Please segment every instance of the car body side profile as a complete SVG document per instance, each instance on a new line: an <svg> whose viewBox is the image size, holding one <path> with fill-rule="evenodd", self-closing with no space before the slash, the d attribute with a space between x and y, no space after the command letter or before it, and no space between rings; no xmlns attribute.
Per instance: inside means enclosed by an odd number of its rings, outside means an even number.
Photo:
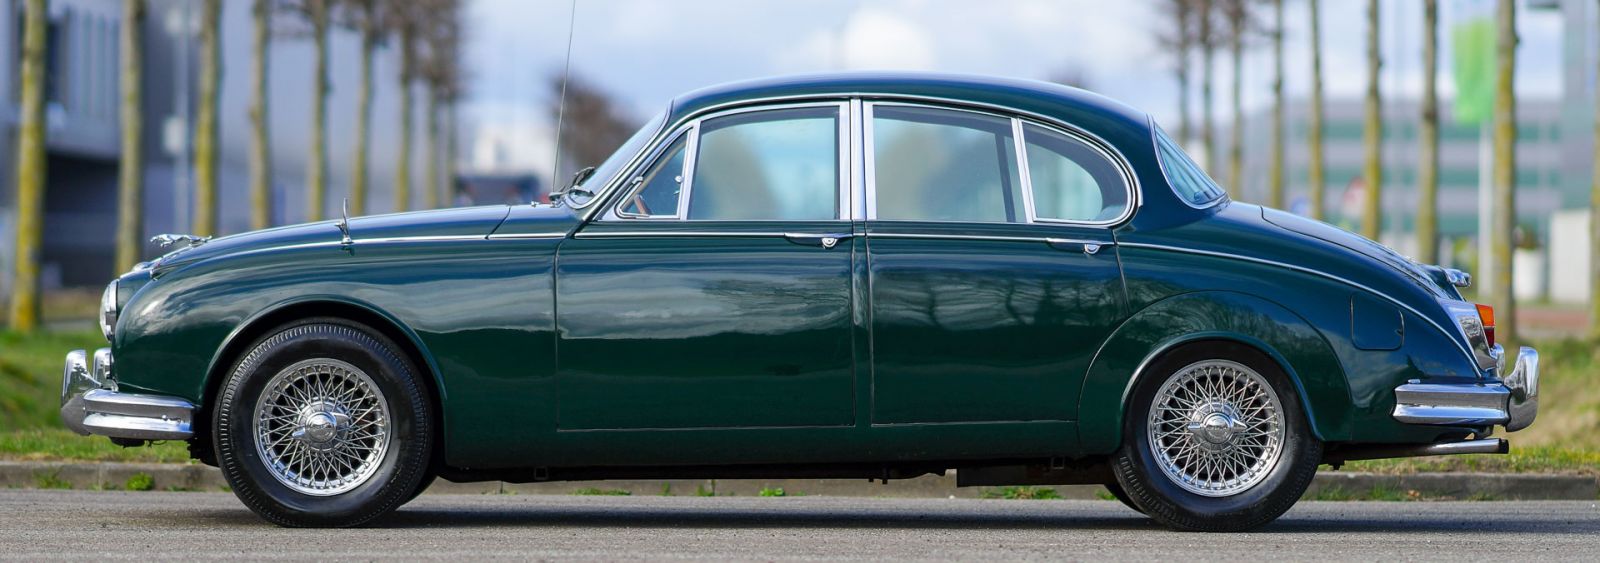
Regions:
<svg viewBox="0 0 1600 563"><path fill-rule="evenodd" d="M775 477L905 478L954 470L962 486L1101 483L1134 509L1178 530L1247 531L1274 520L1300 498L1318 466L1356 459L1508 451L1493 429L1519 430L1537 410L1537 352L1503 352L1493 341L1493 310L1461 300L1465 273L1413 262L1374 242L1317 221L1230 200L1147 115L1088 92L1044 83L951 75L871 73L788 77L714 87L678 97L605 162L581 174L550 204L478 207L340 219L208 239L168 237L178 248L112 281L101 309L108 348L67 355L62 416L69 428L124 443L187 439L194 458L220 467L242 502L271 522L295 526L357 526L396 509L438 477L453 481Z"/></svg>

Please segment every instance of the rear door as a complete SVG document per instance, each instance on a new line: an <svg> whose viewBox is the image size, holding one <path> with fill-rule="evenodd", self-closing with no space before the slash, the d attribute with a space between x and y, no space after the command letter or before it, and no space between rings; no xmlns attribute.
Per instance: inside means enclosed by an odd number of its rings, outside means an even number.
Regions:
<svg viewBox="0 0 1600 563"><path fill-rule="evenodd" d="M1082 137L1012 117L954 108L879 102L867 104L867 240L870 277L873 382L872 421L877 425L982 422L1074 421L1083 376L1096 350L1126 311L1112 226L1128 216L1131 192L1123 172L1105 152Z"/></svg>

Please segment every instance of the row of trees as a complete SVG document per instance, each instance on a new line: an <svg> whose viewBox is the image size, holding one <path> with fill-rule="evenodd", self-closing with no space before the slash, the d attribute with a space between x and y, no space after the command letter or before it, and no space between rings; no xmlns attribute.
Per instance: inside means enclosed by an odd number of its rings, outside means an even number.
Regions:
<svg viewBox="0 0 1600 563"><path fill-rule="evenodd" d="M413 207L411 168L413 87L420 85L425 98L425 176L419 187L426 207L438 207L454 172L455 154L456 105L462 94L460 0L252 0L250 7L253 26L250 105L249 196L251 227L257 229L272 225L269 81L269 47L274 38L310 39L315 46L306 180L307 220L322 220L328 197L327 96L330 90L328 37L335 26L352 30L360 35L360 68L349 200L356 213L368 210L369 161L375 54L381 45L396 42L401 64L394 85L400 94L398 155L395 161L394 208L401 211ZM42 228L42 195L45 179L43 93L47 0L27 0L24 9L18 172L18 228L14 290L11 302L10 327L29 331L38 324L38 258ZM121 146L115 268L125 272L140 258L143 249L142 102L144 52L142 31L147 12L146 0L124 0L120 34ZM220 90L221 0L200 0L198 100L192 134L195 213L189 230L202 236L218 232L218 114Z"/></svg>
<svg viewBox="0 0 1600 563"><path fill-rule="evenodd" d="M1267 205L1281 208L1285 200L1284 155L1284 0L1159 0L1169 23L1158 39L1173 55L1172 69L1179 87L1179 134L1186 143L1194 140L1189 105L1191 60L1197 52L1202 62L1200 87L1202 123L1199 138L1208 162L1216 155L1212 97L1215 50L1222 45L1228 49L1232 68L1231 127L1229 138L1225 183L1231 198L1241 198L1243 113L1241 101L1244 47L1262 37L1273 43L1271 143ZM1497 0L1493 123L1492 232L1482 234L1492 239L1490 303L1497 307L1500 341L1515 342L1515 305L1512 295L1511 265L1515 207L1515 48L1515 0ZM1419 130L1418 179L1420 196L1417 217L1418 260L1427 264L1438 263L1438 190L1439 168L1437 82L1438 0L1423 0L1423 87ZM1360 225L1363 236L1377 240L1382 226L1382 93L1378 82L1382 61L1379 37L1379 0L1366 0L1366 30L1364 46L1367 64L1363 135L1365 161L1361 180L1365 189ZM1320 1L1307 0L1311 74L1307 143L1310 214L1317 219L1325 218L1325 176L1323 142L1323 100ZM1600 220L1596 220L1591 254L1595 305L1591 324L1593 333L1600 336ZM1600 168L1597 164L1594 204L1600 210ZM1260 21L1263 9L1270 9L1271 23ZM1600 141L1600 116L1597 112L1596 135Z"/></svg>

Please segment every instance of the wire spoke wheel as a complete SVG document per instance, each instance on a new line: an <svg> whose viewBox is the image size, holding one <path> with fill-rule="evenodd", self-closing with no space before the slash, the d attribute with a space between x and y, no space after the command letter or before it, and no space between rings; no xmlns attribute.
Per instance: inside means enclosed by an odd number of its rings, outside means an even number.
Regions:
<svg viewBox="0 0 1600 563"><path fill-rule="evenodd" d="M315 358L298 362L280 371L267 383L254 408L257 453L272 476L283 485L299 493L315 496L333 496L350 491L362 485L379 469L391 442L391 420L383 393L367 373L346 362L330 358Z"/></svg>
<svg viewBox="0 0 1600 563"><path fill-rule="evenodd" d="M1157 464L1171 481L1189 492L1208 497L1225 497L1246 491L1266 478L1278 463L1283 451L1286 430L1283 409L1277 394L1265 378L1244 364L1226 360L1204 360L1179 369L1155 394L1148 416L1148 443Z"/></svg>

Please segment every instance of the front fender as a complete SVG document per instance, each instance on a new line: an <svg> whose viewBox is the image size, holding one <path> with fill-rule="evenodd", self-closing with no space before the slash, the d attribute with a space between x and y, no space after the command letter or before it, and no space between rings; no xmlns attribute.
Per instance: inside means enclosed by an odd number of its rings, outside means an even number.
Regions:
<svg viewBox="0 0 1600 563"><path fill-rule="evenodd" d="M1351 434L1352 401L1344 370L1331 344L1308 321L1281 305L1256 296L1227 291L1202 291L1175 295L1150 304L1122 323L1100 348L1086 375L1079 405L1079 439L1086 454L1108 454L1120 445L1123 419L1132 390L1144 367L1166 350L1199 340L1229 340L1252 346L1276 361L1288 376L1311 423L1313 434L1324 441L1346 440Z"/></svg>

